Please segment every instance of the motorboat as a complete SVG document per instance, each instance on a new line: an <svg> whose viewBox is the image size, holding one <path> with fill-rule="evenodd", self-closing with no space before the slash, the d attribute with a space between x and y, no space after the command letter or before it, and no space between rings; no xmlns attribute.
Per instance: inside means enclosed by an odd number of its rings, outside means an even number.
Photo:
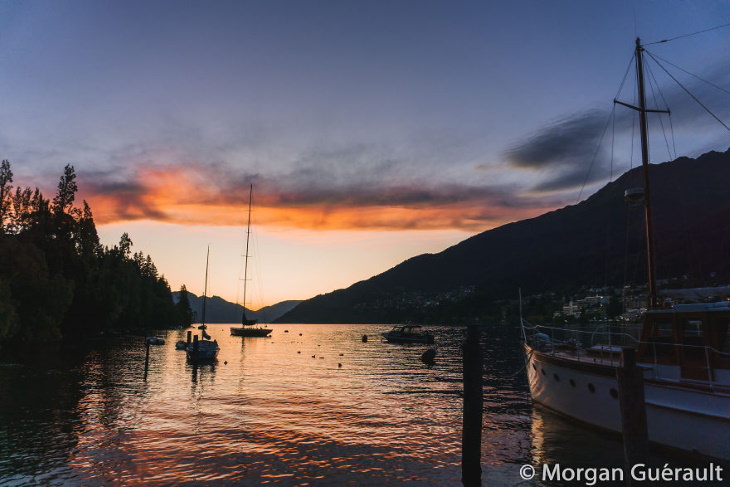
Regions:
<svg viewBox="0 0 730 487"><path fill-rule="evenodd" d="M381 334L389 343L415 343L434 344L434 336L429 332L422 330L422 326L418 325L398 325L400 326L395 326L389 331Z"/></svg>

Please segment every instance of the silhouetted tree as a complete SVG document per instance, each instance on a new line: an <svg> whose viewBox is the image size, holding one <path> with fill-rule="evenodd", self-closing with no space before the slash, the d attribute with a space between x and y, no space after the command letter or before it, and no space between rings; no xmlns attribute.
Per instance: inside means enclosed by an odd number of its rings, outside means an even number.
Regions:
<svg viewBox="0 0 730 487"><path fill-rule="evenodd" d="M72 165L66 165L58 185L58 191L52 202L44 198L39 189L19 188L12 192L10 163L4 160L0 166L0 284L0 341L18 338L25 340L55 340L65 336L92 333L115 328L135 328L164 327L179 324L181 320L166 279L160 277L151 257L138 252L132 255L132 241L127 233L123 234L118 245L110 249L100 245L90 206L84 200L82 209L74 206L77 190L76 175Z"/></svg>
<svg viewBox="0 0 730 487"><path fill-rule="evenodd" d="M183 284L180 289L179 295L179 299L176 305L180 320L179 325L185 327L190 326L194 321L194 313L191 308L189 300L188 292L186 286Z"/></svg>
<svg viewBox="0 0 730 487"><path fill-rule="evenodd" d="M8 160L3 160L0 164L0 234L5 233L6 220L9 216L9 212L11 207L11 197L13 174L10 168L10 164Z"/></svg>

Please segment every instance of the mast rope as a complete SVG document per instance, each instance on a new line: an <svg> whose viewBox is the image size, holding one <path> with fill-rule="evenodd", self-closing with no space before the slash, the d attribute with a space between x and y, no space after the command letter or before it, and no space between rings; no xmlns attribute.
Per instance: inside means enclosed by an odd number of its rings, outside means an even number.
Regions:
<svg viewBox="0 0 730 487"><path fill-rule="evenodd" d="M659 106L657 98L657 92L666 109L669 120L671 120L671 113L667 102L654 75L654 73L649 64L646 64L646 70L648 73L648 80L653 102L655 106ZM676 152L673 153L670 147L669 139L667 137L667 130L664 124L663 117L657 117L661 128L662 135L664 139L668 154L670 159L677 159ZM672 142L672 146L674 146L674 135L671 131Z"/></svg>
<svg viewBox="0 0 730 487"><path fill-rule="evenodd" d="M727 27L730 27L730 23L728 23L706 29L686 34L681 35L671 38L661 40L645 44L643 46L653 45L657 44L670 42L675 40L689 37L708 32L716 30Z"/></svg>
<svg viewBox="0 0 730 487"><path fill-rule="evenodd" d="M699 105L710 115L727 130L730 132L730 127L726 124L717 116L706 106L687 88L674 76L668 71L664 65L658 62L657 58L647 51L645 51L670 78L679 86Z"/></svg>

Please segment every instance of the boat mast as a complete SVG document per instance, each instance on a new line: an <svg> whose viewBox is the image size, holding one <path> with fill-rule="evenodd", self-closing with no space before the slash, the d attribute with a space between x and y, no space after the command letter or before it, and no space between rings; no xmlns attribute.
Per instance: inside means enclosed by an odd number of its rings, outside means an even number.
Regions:
<svg viewBox="0 0 730 487"><path fill-rule="evenodd" d="M636 57L639 104L642 162L644 181L645 217L647 252L648 290L648 304L649 308L656 308L658 304L656 285L655 258L654 253L653 215L651 207L651 198L649 178L648 125L644 83L643 66L643 48L640 43L640 38L636 38Z"/></svg>
<svg viewBox="0 0 730 487"><path fill-rule="evenodd" d="M653 216L651 204L651 195L649 178L648 122L646 113L670 113L666 110L646 109L643 63L643 53L644 49L640 42L640 38L637 37L635 50L637 85L639 103L638 107L616 100L614 102L638 111L640 116L640 130L644 184L644 200L647 255L648 289L648 308L658 308L655 262L653 220Z"/></svg>
<svg viewBox="0 0 730 487"><path fill-rule="evenodd" d="M249 254L249 246L250 234L251 222L252 200L252 183L250 186L249 198L248 219L246 237L246 243L244 259L244 273L243 296L243 304L242 302L243 309L242 311L243 315L242 324L246 324L246 316L245 312L247 289L247 270Z"/></svg>
<svg viewBox="0 0 730 487"><path fill-rule="evenodd" d="M204 291L202 307L202 319L201 324L205 326L206 305L207 295L208 275L209 259L210 245L208 245L206 259L206 267L205 278Z"/></svg>

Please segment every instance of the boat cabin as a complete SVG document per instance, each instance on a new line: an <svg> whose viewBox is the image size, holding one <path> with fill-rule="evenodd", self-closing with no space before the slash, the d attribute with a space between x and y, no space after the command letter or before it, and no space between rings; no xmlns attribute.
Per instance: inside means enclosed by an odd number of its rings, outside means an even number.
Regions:
<svg viewBox="0 0 730 487"><path fill-rule="evenodd" d="M655 364L654 368L663 378L679 380L693 380L730 385L730 301L715 303L681 304L669 309L650 310L646 314L637 358L640 363Z"/></svg>

